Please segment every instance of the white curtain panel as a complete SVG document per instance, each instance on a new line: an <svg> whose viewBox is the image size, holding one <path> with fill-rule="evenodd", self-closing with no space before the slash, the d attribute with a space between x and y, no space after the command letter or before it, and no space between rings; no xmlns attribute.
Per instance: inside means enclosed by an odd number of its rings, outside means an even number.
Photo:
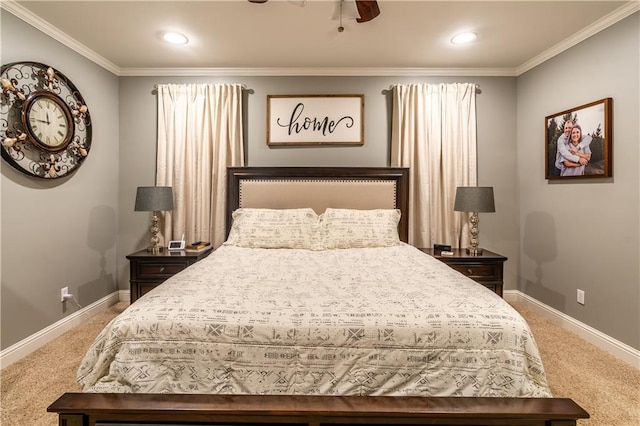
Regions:
<svg viewBox="0 0 640 426"><path fill-rule="evenodd" d="M158 130L156 184L160 186L172 186L174 195L174 210L164 213L163 235L165 240L178 239L184 234L187 243L198 240L211 242L215 249L225 241L226 166L244 166L242 123L242 86L238 84L158 84Z"/></svg>
<svg viewBox="0 0 640 426"><path fill-rule="evenodd" d="M453 211L456 190L457 186L476 186L477 179L476 130L476 85L467 83L447 84L417 84L397 85L393 87L393 109L391 166L410 167L409 243L419 247L431 247L434 243L449 244L455 247L466 247L468 243L468 214Z"/></svg>

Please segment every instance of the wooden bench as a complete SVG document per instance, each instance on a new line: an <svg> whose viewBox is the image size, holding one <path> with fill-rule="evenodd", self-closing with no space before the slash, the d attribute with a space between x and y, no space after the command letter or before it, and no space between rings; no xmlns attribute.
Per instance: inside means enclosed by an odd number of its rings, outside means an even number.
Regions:
<svg viewBox="0 0 640 426"><path fill-rule="evenodd" d="M487 426L505 425L514 426L563 426L576 425L576 420L589 418L589 414L569 398L479 398L457 397L394 397L255 395L151 394L112 394L66 393L48 407L47 411L59 413L59 426L92 426L124 422L128 425L170 424L175 425L215 425L228 424L239 425L248 424L257 425L290 424L316 426L324 424L355 425L464 425Z"/></svg>

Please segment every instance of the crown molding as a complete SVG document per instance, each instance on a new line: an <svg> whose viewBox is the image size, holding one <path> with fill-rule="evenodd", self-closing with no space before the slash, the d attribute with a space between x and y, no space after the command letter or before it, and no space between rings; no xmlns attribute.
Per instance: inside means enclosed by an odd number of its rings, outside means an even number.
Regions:
<svg viewBox="0 0 640 426"><path fill-rule="evenodd" d="M121 70L120 76L361 76L415 76L515 76L515 70L511 68L391 68L327 68L319 67L317 68L127 68Z"/></svg>
<svg viewBox="0 0 640 426"><path fill-rule="evenodd" d="M578 32L516 68L515 74L519 76L550 59L560 54L583 41L618 22L636 12L640 9L640 2L637 0L629 2L605 16L591 25Z"/></svg>
<svg viewBox="0 0 640 426"><path fill-rule="evenodd" d="M0 8L7 11L98 65L118 76L392 76L396 77L455 76L478 76L517 77L636 12L640 9L640 2L637 0L629 2L589 26L521 65L513 68L366 68L261 68L121 68L31 12L13 0L0 0Z"/></svg>
<svg viewBox="0 0 640 426"><path fill-rule="evenodd" d="M0 8L5 10L64 45L93 62L116 75L120 75L121 69L117 66L81 43L39 17L13 0L0 0Z"/></svg>
<svg viewBox="0 0 640 426"><path fill-rule="evenodd" d="M323 67L311 68L167 68L121 68L114 64L76 40L31 12L13 0L0 0L0 7L88 59L118 76L283 76L393 76L397 77L410 76L517 76L514 68L345 68L327 68Z"/></svg>

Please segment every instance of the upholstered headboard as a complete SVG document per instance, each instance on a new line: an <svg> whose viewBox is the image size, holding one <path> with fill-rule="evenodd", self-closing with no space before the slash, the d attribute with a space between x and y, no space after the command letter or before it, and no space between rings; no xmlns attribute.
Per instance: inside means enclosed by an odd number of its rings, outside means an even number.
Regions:
<svg viewBox="0 0 640 426"><path fill-rule="evenodd" d="M400 209L401 215L399 226L399 235L401 240L406 242L408 238L408 203L409 177L407 168L337 167L232 167L227 169L227 198L226 229L228 234L232 221L232 212L239 207L264 208L295 208L312 207L319 215L327 208L380 209Z"/></svg>

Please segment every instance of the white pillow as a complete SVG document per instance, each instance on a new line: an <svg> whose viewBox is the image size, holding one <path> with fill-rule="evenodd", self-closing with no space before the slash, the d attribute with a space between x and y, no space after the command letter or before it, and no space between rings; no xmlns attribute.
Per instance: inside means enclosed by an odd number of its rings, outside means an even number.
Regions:
<svg viewBox="0 0 640 426"><path fill-rule="evenodd" d="M233 223L225 245L253 248L282 248L305 249L318 249L318 216L312 208L288 209L239 208L232 213Z"/></svg>
<svg viewBox="0 0 640 426"><path fill-rule="evenodd" d="M401 245L398 232L398 225L401 214L399 209L378 209L370 210L336 209L328 208L320 217L320 226L323 246L327 249L382 247Z"/></svg>

